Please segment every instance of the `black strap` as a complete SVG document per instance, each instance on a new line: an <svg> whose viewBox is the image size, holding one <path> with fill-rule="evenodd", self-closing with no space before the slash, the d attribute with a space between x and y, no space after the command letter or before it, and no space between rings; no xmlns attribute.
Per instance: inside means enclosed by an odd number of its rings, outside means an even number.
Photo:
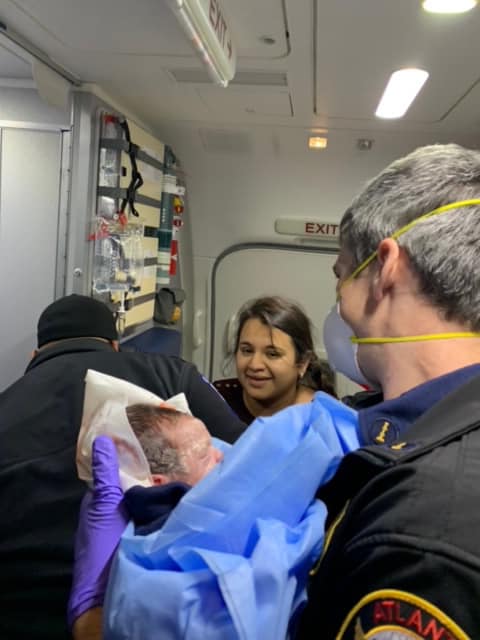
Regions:
<svg viewBox="0 0 480 640"><path fill-rule="evenodd" d="M135 153L136 159L163 172L164 168L164 163L151 156L143 150L138 145L134 145L122 139L100 138L100 147L107 149L111 149L119 151L124 151L127 153L130 151Z"/></svg>
<svg viewBox="0 0 480 640"><path fill-rule="evenodd" d="M138 145L133 144L131 141L130 132L127 120L123 120L119 122L120 127L123 129L128 146L127 154L129 157L131 165L131 179L127 189L126 195L121 204L119 212L121 216L125 211L126 207L128 203L131 214L138 218L139 214L135 207L135 197L138 190L144 183L143 179L138 169L136 159L138 149Z"/></svg>

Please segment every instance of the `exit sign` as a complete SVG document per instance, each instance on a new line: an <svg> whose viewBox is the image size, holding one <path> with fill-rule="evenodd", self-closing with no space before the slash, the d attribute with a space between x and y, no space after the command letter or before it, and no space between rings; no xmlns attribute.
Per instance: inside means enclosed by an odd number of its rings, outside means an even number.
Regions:
<svg viewBox="0 0 480 640"><path fill-rule="evenodd" d="M307 237L312 237L325 239L338 240L339 236L339 224L322 220L309 218L283 218L275 220L275 231L280 234L284 234Z"/></svg>

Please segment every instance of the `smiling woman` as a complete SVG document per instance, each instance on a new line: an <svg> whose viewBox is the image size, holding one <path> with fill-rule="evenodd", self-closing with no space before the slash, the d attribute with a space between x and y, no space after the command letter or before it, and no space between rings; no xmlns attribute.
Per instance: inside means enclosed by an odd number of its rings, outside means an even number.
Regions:
<svg viewBox="0 0 480 640"><path fill-rule="evenodd" d="M242 420L249 424L258 416L269 416L290 405L310 402L316 390L323 390L335 395L331 373L326 364L319 361L314 350L310 320L298 305L283 298L271 296L258 298L245 304L239 311L235 339L228 356L234 357L238 379L218 380L213 384Z"/></svg>

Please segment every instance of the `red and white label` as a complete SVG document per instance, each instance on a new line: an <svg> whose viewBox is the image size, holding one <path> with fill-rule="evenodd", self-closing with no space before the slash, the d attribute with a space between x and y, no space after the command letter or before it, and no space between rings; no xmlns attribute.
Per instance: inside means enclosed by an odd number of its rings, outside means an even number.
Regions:
<svg viewBox="0 0 480 640"><path fill-rule="evenodd" d="M170 276L175 276L177 272L178 250L178 241L172 238L171 245L170 267L169 272Z"/></svg>

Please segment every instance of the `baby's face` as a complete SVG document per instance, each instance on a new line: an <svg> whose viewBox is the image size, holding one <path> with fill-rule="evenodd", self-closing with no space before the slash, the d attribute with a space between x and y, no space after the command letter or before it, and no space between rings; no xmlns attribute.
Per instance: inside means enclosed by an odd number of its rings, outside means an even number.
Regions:
<svg viewBox="0 0 480 640"><path fill-rule="evenodd" d="M180 418L175 430L176 434L175 439L175 445L180 455L187 474L177 479L183 481L191 485L194 485L207 475L211 469L219 463L223 458L223 453L218 449L213 446L212 439L203 422L193 416L185 415Z"/></svg>

